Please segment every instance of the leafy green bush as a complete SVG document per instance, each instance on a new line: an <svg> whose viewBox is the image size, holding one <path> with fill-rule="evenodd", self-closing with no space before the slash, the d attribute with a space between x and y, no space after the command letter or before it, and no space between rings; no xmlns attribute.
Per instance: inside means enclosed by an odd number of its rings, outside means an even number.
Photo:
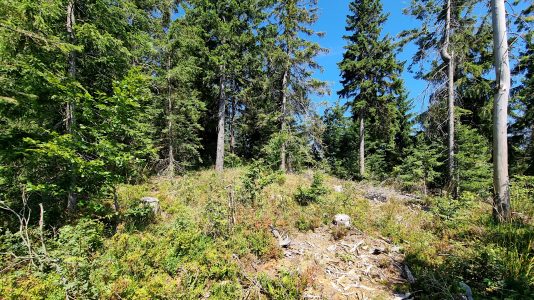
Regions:
<svg viewBox="0 0 534 300"><path fill-rule="evenodd" d="M154 221L155 215L151 207L140 202L137 202L131 206L127 208L123 214L123 218L125 222L126 230L143 230L147 226Z"/></svg>
<svg viewBox="0 0 534 300"><path fill-rule="evenodd" d="M279 253L278 246L276 242L270 233L264 230L260 230L256 231L252 231L245 235L248 243L248 249L259 258L272 258Z"/></svg>
<svg viewBox="0 0 534 300"><path fill-rule="evenodd" d="M207 220L204 230L207 235L214 238L223 237L227 237L229 231L228 214L227 205L224 204L217 201L209 201L206 205L204 209L204 215L206 216Z"/></svg>
<svg viewBox="0 0 534 300"><path fill-rule="evenodd" d="M233 153L226 153L224 159L224 166L230 168L234 168L243 166L243 161L240 157Z"/></svg>
<svg viewBox="0 0 534 300"><path fill-rule="evenodd" d="M310 188L299 186L295 195L295 200L301 205L305 206L310 204L319 202L320 198L324 195L328 193L328 189L324 186L323 181L324 181L323 176L321 173L316 172L313 177L313 179Z"/></svg>
<svg viewBox="0 0 534 300"><path fill-rule="evenodd" d="M312 216L300 215L298 219L295 222L295 226L299 231L306 232L312 230L320 226L322 222L321 218Z"/></svg>
<svg viewBox="0 0 534 300"><path fill-rule="evenodd" d="M466 197L467 198L461 198L455 199L451 197L436 197L432 199L432 206L431 208L432 212L444 220L449 221L454 219L458 213L460 209L467 207L471 203L470 198Z"/></svg>
<svg viewBox="0 0 534 300"><path fill-rule="evenodd" d="M92 271L95 268L94 261L90 258L102 248L104 241L104 224L90 219L80 219L76 225L67 225L61 228L56 242L55 249L49 254L54 260L51 266L63 280L63 287L71 297L82 298L89 298L97 296L97 292L89 278Z"/></svg>
<svg viewBox="0 0 534 300"><path fill-rule="evenodd" d="M273 279L264 274L259 277L259 282L266 294L269 299L277 300L296 299L301 299L302 294L306 287L306 283L302 281L300 277L297 273L293 273L288 271L281 271L276 278Z"/></svg>

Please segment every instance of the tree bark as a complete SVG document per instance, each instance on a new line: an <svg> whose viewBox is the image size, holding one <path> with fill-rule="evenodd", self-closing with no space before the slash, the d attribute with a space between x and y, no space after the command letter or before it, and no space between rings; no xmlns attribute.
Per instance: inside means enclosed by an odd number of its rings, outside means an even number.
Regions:
<svg viewBox="0 0 534 300"><path fill-rule="evenodd" d="M493 215L495 220L499 222L505 222L511 219L508 167L508 154L507 135L508 103L511 83L506 22L506 17L505 4L504 0L491 0L493 32L494 56L494 63L496 75L496 91L494 96L493 115L493 162L494 174L493 178L494 190L494 200Z"/></svg>
<svg viewBox="0 0 534 300"><path fill-rule="evenodd" d="M235 97L232 97L231 106L230 125L229 124L230 138L230 151L233 155L235 152L235 143L236 145L235 136L235 126L236 106L236 101Z"/></svg>
<svg viewBox="0 0 534 300"><path fill-rule="evenodd" d="M281 132L283 135L286 133L287 111L287 92L288 72L288 68L286 67L282 78L281 101ZM281 145L280 156L280 170L285 171L287 170L286 161L286 146L285 135Z"/></svg>
<svg viewBox="0 0 534 300"><path fill-rule="evenodd" d="M359 174L361 178L365 177L365 116L363 112L360 113L359 122L359 138L360 136L359 143Z"/></svg>
<svg viewBox="0 0 534 300"><path fill-rule="evenodd" d="M167 64L167 99L168 103L167 112L167 118L168 122L167 126L168 134L168 163L167 172L166 172L169 177L173 177L175 174L175 167L174 150L173 145L174 147L173 125L172 118L173 103L172 98L172 88L170 75L171 61L171 55L172 54L168 53Z"/></svg>
<svg viewBox="0 0 534 300"><path fill-rule="evenodd" d="M454 89L454 57L453 52L449 52L451 31L451 0L448 0L446 5L446 21L442 47L441 50L441 56L444 62L447 63L448 78L448 177L449 191L453 198L457 198L458 193L457 191L458 183L456 182L455 167L455 116L454 112L455 108Z"/></svg>
<svg viewBox="0 0 534 300"><path fill-rule="evenodd" d="M77 196L75 191L76 183L76 177L74 173L74 168L71 163L69 166L69 175L70 179L67 197L67 212L74 212L77 207ZM67 12L66 27L69 39L72 44L75 40L75 37L73 29L75 22L75 1L69 1L67 5ZM75 103L71 100L66 103L65 111L66 115L65 120L65 124L66 132L71 135L74 135L75 117ZM74 80L76 76L76 53L72 50L68 56L68 74L71 79Z"/></svg>
<svg viewBox="0 0 534 300"><path fill-rule="evenodd" d="M224 66L221 68L220 83L219 105L218 110L217 144L216 155L216 163L215 168L217 172L222 172L224 168L225 134L225 110L226 106L225 83Z"/></svg>

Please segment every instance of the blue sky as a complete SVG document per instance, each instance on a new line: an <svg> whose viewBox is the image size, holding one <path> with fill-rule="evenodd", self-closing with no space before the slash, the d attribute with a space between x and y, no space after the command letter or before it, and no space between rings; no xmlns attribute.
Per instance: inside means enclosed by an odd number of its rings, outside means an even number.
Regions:
<svg viewBox="0 0 534 300"><path fill-rule="evenodd" d="M325 37L315 39L321 46L331 51L317 58L317 62L324 68L324 73L316 72L315 77L328 82L331 89L331 94L323 96L314 96L313 100L317 105L317 110L321 115L326 107L320 103L325 103L329 106L333 104L339 99L336 92L340 90L340 75L337 63L341 61L346 42L341 37L346 34L345 27L346 17L349 12L348 7L350 0L319 0L319 21L312 27L316 31L321 31L326 33ZM417 113L421 112L427 107L428 99L427 82L415 79L413 74L407 71L407 67L417 49L415 45L409 43L396 57L401 61L407 61L402 77L405 82L405 86L413 103L413 112ZM383 35L388 34L395 39L398 34L404 30L418 27L421 23L414 18L403 14L403 9L409 6L411 0L382 0L383 10L390 15L383 29ZM524 9L530 0L523 0L515 7L507 5L508 17L512 24L510 29L512 33L518 31L513 22L519 13ZM514 54L517 49L524 47L520 38L512 50L510 59L513 66L516 62ZM481 3L476 10L480 16L487 13L485 6ZM516 76L515 81L521 80L523 76ZM489 78L493 78L493 73L489 73ZM341 104L346 100L342 99Z"/></svg>
<svg viewBox="0 0 534 300"><path fill-rule="evenodd" d="M322 113L326 107L319 103L326 102L330 106L338 100L337 92L341 87L340 82L340 75L337 63L341 61L344 49L343 48L346 44L342 37L346 33L345 28L346 17L348 13L348 7L350 0L319 0L319 21L312 27L317 31L321 31L326 33L325 37L317 39L322 47L329 49L330 53L324 54L317 58L317 61L324 69L323 73L317 72L314 77L328 82L331 89L331 95L317 96L313 98L315 103L319 104L317 110ZM385 13L389 13L389 18L383 29L383 34L388 34L394 38L403 30L416 27L420 24L415 19L402 13L403 9L409 5L409 0L383 0L382 2ZM419 112L425 108L424 93L427 84L424 81L415 79L413 75L405 69L403 74L403 78L411 99L414 101L414 111ZM407 45L403 51L397 56L400 61L411 59L416 50L415 45Z"/></svg>

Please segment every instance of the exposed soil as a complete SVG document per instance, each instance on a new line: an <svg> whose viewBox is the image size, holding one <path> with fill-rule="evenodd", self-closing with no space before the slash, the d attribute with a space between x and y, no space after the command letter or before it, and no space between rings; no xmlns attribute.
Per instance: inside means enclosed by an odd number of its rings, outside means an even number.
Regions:
<svg viewBox="0 0 534 300"><path fill-rule="evenodd" d="M403 299L409 295L394 294L394 285L407 283L402 274L403 270L401 249L385 240L368 236L353 229L348 231L347 235L335 241L332 232L338 229L333 225L317 228L314 232L300 233L290 236L291 240L290 246L284 250L284 258L269 261L262 265L258 266L258 271L274 276L281 270L296 270L301 274L308 277L311 283L303 295L303 299Z"/></svg>

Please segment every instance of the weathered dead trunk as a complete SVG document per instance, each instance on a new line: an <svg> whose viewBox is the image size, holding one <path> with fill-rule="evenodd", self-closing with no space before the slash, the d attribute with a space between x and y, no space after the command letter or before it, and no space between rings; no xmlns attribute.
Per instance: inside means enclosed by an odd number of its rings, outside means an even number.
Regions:
<svg viewBox="0 0 534 300"><path fill-rule="evenodd" d="M496 89L494 97L493 114L493 161L494 175L493 179L494 187L494 202L493 215L496 221L501 222L509 221L511 217L508 165L507 128L508 110L508 103L511 83L506 22L506 17L505 4L504 0L491 0L493 32L494 58L494 63L496 75Z"/></svg>
<svg viewBox="0 0 534 300"><path fill-rule="evenodd" d="M287 92L288 72L288 68L286 68L283 75L282 79L281 96L281 132L283 136L283 140L281 145L280 156L280 169L285 172L287 170L286 161L286 142L285 137L286 139L287 115Z"/></svg>
<svg viewBox="0 0 534 300"><path fill-rule="evenodd" d="M455 167L455 115L454 110L455 110L454 87L454 56L452 51L450 51L451 21L451 0L448 0L446 5L446 20L442 46L440 54L443 60L447 65L448 81L448 156L448 179L449 191L452 197L456 198L458 193L457 192L458 183L456 182Z"/></svg>
<svg viewBox="0 0 534 300"><path fill-rule="evenodd" d="M70 179L67 197L67 211L74 212L77 207L77 196L75 192L76 183L76 179L74 167L70 165L68 170ZM75 114L75 106L74 99L70 99L66 104L65 111L65 124L66 132L74 138ZM74 44L75 37L73 28L75 24L75 1L69 1L67 5L67 12L66 27L70 42ZM76 53L72 50L68 56L68 74L71 79L74 80L76 76Z"/></svg>
<svg viewBox="0 0 534 300"><path fill-rule="evenodd" d="M361 178L365 177L365 116L363 112L361 112L359 118L359 138L360 136L359 143L359 174Z"/></svg>
<svg viewBox="0 0 534 300"><path fill-rule="evenodd" d="M225 115L226 105L225 84L224 65L221 69L220 81L219 85L220 85L218 116L217 139L216 160L215 170L219 172L222 172L224 168L225 134Z"/></svg>

